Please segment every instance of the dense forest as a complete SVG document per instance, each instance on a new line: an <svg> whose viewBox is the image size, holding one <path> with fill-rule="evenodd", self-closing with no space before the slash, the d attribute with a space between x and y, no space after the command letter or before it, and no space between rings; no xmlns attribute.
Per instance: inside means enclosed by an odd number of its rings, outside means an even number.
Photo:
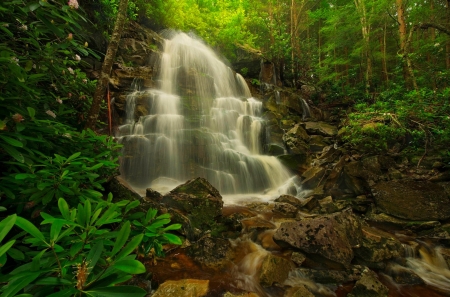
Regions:
<svg viewBox="0 0 450 297"><path fill-rule="evenodd" d="M168 28L194 33L234 66L250 55L274 64L277 86L295 90L309 84L320 91L309 100L317 107L335 107L344 110L339 135L341 143L361 154L414 155L419 163L428 155L438 155L448 169L450 158L450 2L446 0L264 0L41 0L3 0L0 7L0 200L0 296L145 296L145 290L129 284L117 286L144 272L145 268L134 253L154 253L162 257L164 244L181 245L181 239L170 232L180 229L180 224L170 224L170 215L158 215L155 210L137 211L139 202L129 200L115 201L111 195L104 199L105 183L116 174L121 145L106 134L108 105L104 94L111 66L102 69L103 75L95 79L88 75L90 63L105 63L115 56L110 47L120 40L121 28L116 22L137 22L157 32ZM246 76L252 69L235 69L256 86L260 84L257 77Z"/></svg>

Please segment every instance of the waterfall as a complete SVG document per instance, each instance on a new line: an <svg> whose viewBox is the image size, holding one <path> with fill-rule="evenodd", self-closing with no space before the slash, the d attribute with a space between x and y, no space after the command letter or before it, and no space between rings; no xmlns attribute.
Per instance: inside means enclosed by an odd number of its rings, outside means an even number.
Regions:
<svg viewBox="0 0 450 297"><path fill-rule="evenodd" d="M262 154L266 135L265 122L262 117L262 102L252 97L243 77L235 73L220 60L214 52L201 41L184 33L171 33L165 41L163 53L158 64L158 87L154 89L138 89L127 96L126 117L123 125L119 127L117 137L124 146L120 169L122 175L129 184L137 189L151 188L164 193L191 178L204 177L223 194L240 194L261 193L280 188L284 189L290 177L289 173L275 157Z"/></svg>

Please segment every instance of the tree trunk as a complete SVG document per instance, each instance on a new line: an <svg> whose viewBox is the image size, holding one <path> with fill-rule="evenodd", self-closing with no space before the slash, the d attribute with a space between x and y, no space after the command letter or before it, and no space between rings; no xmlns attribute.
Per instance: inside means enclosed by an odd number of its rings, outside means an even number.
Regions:
<svg viewBox="0 0 450 297"><path fill-rule="evenodd" d="M407 35L407 31L404 13L405 8L404 5L403 0L396 0L397 19L399 26L398 31L399 29L400 48L400 52L402 56L404 55L406 47ZM405 64L403 67L403 73L405 81L409 80L408 79L408 70Z"/></svg>
<svg viewBox="0 0 450 297"><path fill-rule="evenodd" d="M106 89L109 82L109 78L112 67L117 51L121 36L121 34L126 19L126 15L128 4L128 0L120 0L117 17L112 35L105 56L99 80L98 80L92 103L87 120L85 125L85 129L94 129L99 115L100 110L100 106L105 94Z"/></svg>

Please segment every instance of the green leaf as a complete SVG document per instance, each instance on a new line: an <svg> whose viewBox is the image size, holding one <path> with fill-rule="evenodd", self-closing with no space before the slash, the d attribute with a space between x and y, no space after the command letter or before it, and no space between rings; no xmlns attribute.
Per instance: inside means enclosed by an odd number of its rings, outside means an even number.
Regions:
<svg viewBox="0 0 450 297"><path fill-rule="evenodd" d="M45 239L42 233L29 221L21 217L17 217L15 224L22 229L27 232L34 237L38 239L44 243L48 246L49 246L48 243L45 242Z"/></svg>
<svg viewBox="0 0 450 297"><path fill-rule="evenodd" d="M18 215L14 214L7 217L0 222L0 242L3 240L7 233L11 230L15 223L17 216Z"/></svg>
<svg viewBox="0 0 450 297"><path fill-rule="evenodd" d="M78 224L81 224L79 225L84 226L86 221L84 209L82 205L80 204L78 204L77 220Z"/></svg>
<svg viewBox="0 0 450 297"><path fill-rule="evenodd" d="M15 260L24 260L25 258L25 254L21 251L17 249L13 248L10 248L7 252L8 255Z"/></svg>
<svg viewBox="0 0 450 297"><path fill-rule="evenodd" d="M22 163L24 163L24 158L22 154L14 148L6 144L1 144L1 147L10 155L19 162Z"/></svg>
<svg viewBox="0 0 450 297"><path fill-rule="evenodd" d="M34 272L18 277L13 277L10 282L6 285L1 297L10 297L14 296L20 291L34 281L40 274L40 272Z"/></svg>
<svg viewBox="0 0 450 297"><path fill-rule="evenodd" d="M70 220L69 208L67 203L63 198L59 198L58 201L58 206L61 213L64 219L69 220Z"/></svg>
<svg viewBox="0 0 450 297"><path fill-rule="evenodd" d="M0 135L0 138L7 142L9 144L16 147L23 147L23 143L17 140L10 137L4 135Z"/></svg>
<svg viewBox="0 0 450 297"><path fill-rule="evenodd" d="M143 234L139 234L131 239L127 245L122 249L118 255L117 254L116 260L120 260L134 251L142 241L144 235Z"/></svg>
<svg viewBox="0 0 450 297"><path fill-rule="evenodd" d="M155 231L164 225L170 223L170 219L163 219L154 222L149 226L146 227L146 229L151 231Z"/></svg>
<svg viewBox="0 0 450 297"><path fill-rule="evenodd" d="M141 297L146 296L147 292L141 288L134 286L113 286L115 287L110 287L98 288L91 290L85 292L90 296L97 297L107 297L105 296L112 297Z"/></svg>
<svg viewBox="0 0 450 297"><path fill-rule="evenodd" d="M49 286L58 285L71 285L74 283L70 281L69 280L55 277L46 277L35 282L35 284L40 285L51 285Z"/></svg>
<svg viewBox="0 0 450 297"><path fill-rule="evenodd" d="M126 213L130 210L138 206L139 206L140 202L136 200L134 201L133 201L126 206L125 213Z"/></svg>
<svg viewBox="0 0 450 297"><path fill-rule="evenodd" d="M74 288L70 288L51 294L45 297L69 297L76 296L76 295L78 292L78 290Z"/></svg>
<svg viewBox="0 0 450 297"><path fill-rule="evenodd" d="M163 231L178 230L183 226L180 224L173 224L171 225L170 225L164 228Z"/></svg>
<svg viewBox="0 0 450 297"><path fill-rule="evenodd" d="M69 254L71 257L75 257L73 256L75 255L81 250L83 246L83 242L77 242L75 243L70 246Z"/></svg>
<svg viewBox="0 0 450 297"><path fill-rule="evenodd" d="M62 227L64 223L62 220L58 219L55 219L51 226L50 233L50 239L54 242L55 242L59 235L61 231Z"/></svg>
<svg viewBox="0 0 450 297"><path fill-rule="evenodd" d="M74 192L70 189L64 185L62 184L61 183L58 187L58 189L62 191L62 192L67 194L70 195L74 195Z"/></svg>
<svg viewBox="0 0 450 297"><path fill-rule="evenodd" d="M126 221L119 232L115 243L113 249L111 253L111 257L113 256L124 246L128 239L131 231L130 225L130 221Z"/></svg>
<svg viewBox="0 0 450 297"><path fill-rule="evenodd" d="M32 174L22 173L18 173L20 174L16 174L15 177L16 180L21 180L29 178L35 178L36 176Z"/></svg>
<svg viewBox="0 0 450 297"><path fill-rule="evenodd" d="M84 206L85 215L86 223L86 227L89 226L91 217L91 204L89 199L85 201Z"/></svg>
<svg viewBox="0 0 450 297"><path fill-rule="evenodd" d="M87 263L89 263L89 267L94 268L102 253L103 249L103 243L104 242L100 241L94 245L90 251L86 259Z"/></svg>
<svg viewBox="0 0 450 297"><path fill-rule="evenodd" d="M75 153L69 157L66 161L66 163L68 163L76 158L81 155L81 152L76 152L78 153Z"/></svg>
<svg viewBox="0 0 450 297"><path fill-rule="evenodd" d="M163 237L169 241L169 243L179 245L183 244L182 243L181 239L177 236L173 234L168 233L164 233L166 234L163 234Z"/></svg>
<svg viewBox="0 0 450 297"><path fill-rule="evenodd" d="M150 208L147 212L145 220L146 224L147 223L152 220L156 216L157 212L157 210L156 209L152 209Z"/></svg>
<svg viewBox="0 0 450 297"><path fill-rule="evenodd" d="M31 107L27 107L28 113L31 118L34 119L35 115L35 109Z"/></svg>
<svg viewBox="0 0 450 297"><path fill-rule="evenodd" d="M10 241L5 244L0 246L0 257L4 254L14 245L15 241L16 240L12 240Z"/></svg>
<svg viewBox="0 0 450 297"><path fill-rule="evenodd" d="M125 259L123 260L118 261L111 267L113 267L127 273L132 274L138 274L145 273L146 271L145 267L140 261L136 260L131 260Z"/></svg>

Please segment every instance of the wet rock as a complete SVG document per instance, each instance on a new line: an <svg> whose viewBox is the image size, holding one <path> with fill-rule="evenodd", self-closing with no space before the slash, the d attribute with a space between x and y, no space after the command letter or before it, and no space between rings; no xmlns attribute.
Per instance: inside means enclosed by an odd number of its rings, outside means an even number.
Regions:
<svg viewBox="0 0 450 297"><path fill-rule="evenodd" d="M426 181L397 180L392 181L377 183L373 188L376 205L381 211L399 218L410 220L420 220L425 221L450 219L450 200L444 188L437 184Z"/></svg>
<svg viewBox="0 0 450 297"><path fill-rule="evenodd" d="M300 174L304 172L308 169L310 168L310 157L309 153L305 152L302 153L281 155L277 156L277 159L286 167L292 171Z"/></svg>
<svg viewBox="0 0 450 297"><path fill-rule="evenodd" d="M316 197L312 196L314 197L309 197L303 200L302 202L301 209L305 210L310 211L320 206L319 201Z"/></svg>
<svg viewBox="0 0 450 297"><path fill-rule="evenodd" d="M296 268L291 272L291 276L295 276L300 277L307 278L315 282L325 284L340 284L359 280L365 267L358 265L354 265L349 268L344 270L340 270L322 269L323 270L304 268Z"/></svg>
<svg viewBox="0 0 450 297"><path fill-rule="evenodd" d="M424 284L424 281L412 270L408 268L401 266L397 264L393 264L388 266L386 270L387 270L388 273L393 279L397 284L408 285L417 285Z"/></svg>
<svg viewBox="0 0 450 297"><path fill-rule="evenodd" d="M377 213L371 212L367 214L366 218L368 222L376 223L386 227L393 227L397 229L407 229L417 231L425 230L437 227L442 224L438 221L417 221L405 220L394 217L384 213Z"/></svg>
<svg viewBox="0 0 450 297"><path fill-rule="evenodd" d="M354 255L352 247L360 245L361 239L361 226L358 218L353 215L350 208L342 212L330 215L325 215L312 218L304 218L299 221L283 222L273 237L276 242L283 243L301 250L307 253L317 254L327 259L341 264L348 267Z"/></svg>
<svg viewBox="0 0 450 297"><path fill-rule="evenodd" d="M273 229L277 227L271 222L258 216L254 216L256 217L246 218L241 220L241 222L245 231L248 232L255 230L262 230Z"/></svg>
<svg viewBox="0 0 450 297"><path fill-rule="evenodd" d="M299 252L293 252L291 256L291 261L292 261L299 266L301 266L306 259L306 256L303 254Z"/></svg>
<svg viewBox="0 0 450 297"><path fill-rule="evenodd" d="M224 265L230 257L231 253L231 245L229 239L218 238L214 238L207 236L205 236L200 239L187 248L187 254L191 257L196 261L200 263L209 267L220 267Z"/></svg>
<svg viewBox="0 0 450 297"><path fill-rule="evenodd" d="M146 191L146 195L145 197L151 200L158 201L159 201L164 197L160 193L150 188L147 188Z"/></svg>
<svg viewBox="0 0 450 297"><path fill-rule="evenodd" d="M367 226L362 226L362 242L361 246L357 249L355 251L356 256L366 261L371 262L380 262L394 258L402 256L404 250L400 241L390 234L386 232Z"/></svg>
<svg viewBox="0 0 450 297"><path fill-rule="evenodd" d="M276 213L283 215L284 217L293 218L295 217L298 210L296 207L288 203L279 202L275 202L273 212Z"/></svg>
<svg viewBox="0 0 450 297"><path fill-rule="evenodd" d="M318 186L320 182L324 179L324 175L326 174L326 169L321 167L311 167L311 168L302 174L301 179L302 177L302 181L301 183L303 188L306 189L312 189Z"/></svg>
<svg viewBox="0 0 450 297"><path fill-rule="evenodd" d="M309 135L308 135L303 127L299 124L297 124L291 129L286 133L283 136L283 141L285 144L290 154L301 154L309 151L309 147L307 143L309 139Z"/></svg>
<svg viewBox="0 0 450 297"><path fill-rule="evenodd" d="M312 297L316 296L312 293L303 285L304 286L292 287L285 291L284 297Z"/></svg>
<svg viewBox="0 0 450 297"><path fill-rule="evenodd" d="M187 279L181 279L183 280L174 281L170 280L165 282L160 285L156 291L151 297L165 297L169 296L186 297L200 297L204 296L208 293L209 287L209 280Z"/></svg>
<svg viewBox="0 0 450 297"><path fill-rule="evenodd" d="M381 283L378 279L376 274L372 271L366 268L363 272L361 279L357 281L355 285L350 294L346 295L349 297L388 297L388 288Z"/></svg>
<svg viewBox="0 0 450 297"><path fill-rule="evenodd" d="M330 145L330 141L328 140L324 137L320 135L312 135L310 136L309 145L310 149L313 153L317 153L322 152L324 148Z"/></svg>
<svg viewBox="0 0 450 297"><path fill-rule="evenodd" d="M285 150L284 147L278 144L276 144L272 143L267 146L267 153L272 156L279 156L285 154Z"/></svg>
<svg viewBox="0 0 450 297"><path fill-rule="evenodd" d="M223 204L222 198L219 192L204 178L195 178L177 187L164 196L161 202L167 206L179 210L187 217L188 217L193 227L204 230L209 230L214 223L217 217L221 216Z"/></svg>
<svg viewBox="0 0 450 297"><path fill-rule="evenodd" d="M227 292L222 296L225 297L261 297L258 294L251 292L242 293L238 294L233 294L229 292Z"/></svg>
<svg viewBox="0 0 450 297"><path fill-rule="evenodd" d="M132 201L135 200L141 200L141 195L134 190L121 176L116 176L110 181L108 185L108 189L113 195L115 201L128 200Z"/></svg>
<svg viewBox="0 0 450 297"><path fill-rule="evenodd" d="M336 136L338 132L337 127L324 122L305 122L305 128L308 133L308 134L312 134L325 136L330 137Z"/></svg>
<svg viewBox="0 0 450 297"><path fill-rule="evenodd" d="M288 195L281 195L281 196L277 198L274 200L275 202L288 203L293 206L297 208L298 208L302 207L303 204L301 200L298 198L294 196Z"/></svg>
<svg viewBox="0 0 450 297"><path fill-rule="evenodd" d="M283 284L288 277L290 270L294 268L293 263L286 259L275 255L270 254L266 256L261 265L261 269L259 275L259 280L261 285L265 287L269 287L276 283Z"/></svg>

